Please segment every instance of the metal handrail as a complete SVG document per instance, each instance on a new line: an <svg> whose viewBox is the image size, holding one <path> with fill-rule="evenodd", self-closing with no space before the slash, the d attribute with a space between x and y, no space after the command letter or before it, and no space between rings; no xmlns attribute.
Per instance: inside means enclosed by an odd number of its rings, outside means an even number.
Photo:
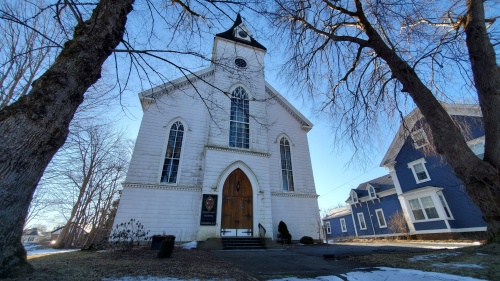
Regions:
<svg viewBox="0 0 500 281"><path fill-rule="evenodd" d="M259 230L259 236L263 239L265 238L266 230L264 227L265 226L262 226L259 222L258 226Z"/></svg>

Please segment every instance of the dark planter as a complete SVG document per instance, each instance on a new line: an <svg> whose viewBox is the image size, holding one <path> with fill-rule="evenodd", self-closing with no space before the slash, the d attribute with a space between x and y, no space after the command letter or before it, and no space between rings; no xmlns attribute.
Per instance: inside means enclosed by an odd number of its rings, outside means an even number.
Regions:
<svg viewBox="0 0 500 281"><path fill-rule="evenodd" d="M175 236L173 235L153 235L152 238L151 250L159 250L161 245L162 241L167 239L172 241L175 242Z"/></svg>
<svg viewBox="0 0 500 281"><path fill-rule="evenodd" d="M158 253L158 258L170 258L174 248L174 240L164 239L161 243L159 252Z"/></svg>

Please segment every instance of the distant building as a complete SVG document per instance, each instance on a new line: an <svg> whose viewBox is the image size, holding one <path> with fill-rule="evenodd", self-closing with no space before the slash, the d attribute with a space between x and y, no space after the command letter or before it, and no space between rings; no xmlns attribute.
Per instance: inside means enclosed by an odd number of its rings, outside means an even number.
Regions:
<svg viewBox="0 0 500 281"><path fill-rule="evenodd" d="M40 243L49 239L50 237L50 233L45 233L40 230L37 228L31 228L23 231L23 234L21 240L23 244L30 243Z"/></svg>
<svg viewBox="0 0 500 281"><path fill-rule="evenodd" d="M432 151L429 140L430 136L427 132L425 120L417 108L405 118L405 124L409 131L401 127L382 161L381 166L387 168L391 174L361 184L355 189L351 190L347 203L349 203L348 209L334 210L322 220L325 224L329 224L332 230L328 235L329 238L349 237L376 237L394 235L388 228L388 222L395 212L400 211L405 216L410 234L422 234L472 232L486 231L486 224L482 218L481 212L466 193L463 182L458 179L451 168L441 156ZM478 105L443 105L452 118L460 125L463 135L472 151L479 157L483 157L484 151L484 131L481 112Z"/></svg>

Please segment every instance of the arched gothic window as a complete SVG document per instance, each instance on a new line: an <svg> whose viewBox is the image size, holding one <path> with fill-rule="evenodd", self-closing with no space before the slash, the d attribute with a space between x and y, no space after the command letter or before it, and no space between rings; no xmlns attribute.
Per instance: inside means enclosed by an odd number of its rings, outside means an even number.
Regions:
<svg viewBox="0 0 500 281"><path fill-rule="evenodd" d="M165 155L165 159L162 171L161 182L166 183L176 183L179 166L181 150L184 131L184 127L181 122L177 121L171 127L167 146L167 150Z"/></svg>
<svg viewBox="0 0 500 281"><path fill-rule="evenodd" d="M284 137L280 139L280 154L281 158L282 176L282 187L283 191L294 191L294 187L292 167L290 148L290 145L288 140Z"/></svg>
<svg viewBox="0 0 500 281"><path fill-rule="evenodd" d="M245 148L249 149L249 102L248 95L242 87L238 87L232 92L231 102L230 125L229 147Z"/></svg>

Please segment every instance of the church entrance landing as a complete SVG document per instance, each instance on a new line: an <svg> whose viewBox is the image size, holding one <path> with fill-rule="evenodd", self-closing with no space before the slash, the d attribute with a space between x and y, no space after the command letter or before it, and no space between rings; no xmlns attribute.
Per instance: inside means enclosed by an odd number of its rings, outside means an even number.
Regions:
<svg viewBox="0 0 500 281"><path fill-rule="evenodd" d="M251 183L248 178L242 170L238 168L231 173L224 182L222 201L221 230L221 237L252 237L253 221L253 196Z"/></svg>

